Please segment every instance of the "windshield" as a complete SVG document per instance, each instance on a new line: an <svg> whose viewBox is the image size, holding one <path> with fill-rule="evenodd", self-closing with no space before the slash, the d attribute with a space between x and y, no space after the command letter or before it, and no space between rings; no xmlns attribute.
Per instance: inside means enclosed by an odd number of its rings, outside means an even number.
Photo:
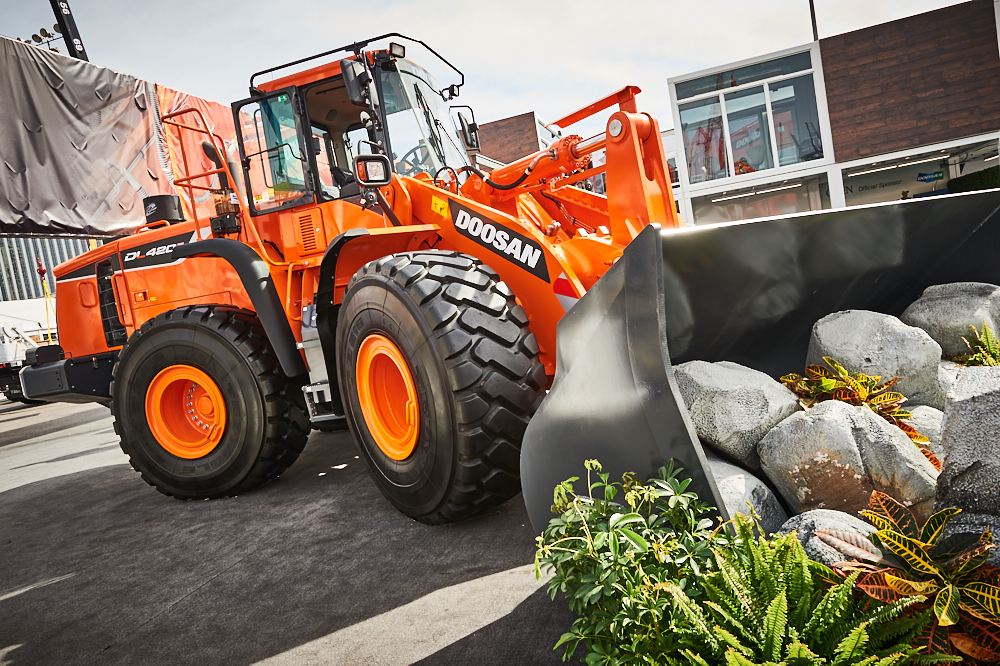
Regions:
<svg viewBox="0 0 1000 666"><path fill-rule="evenodd" d="M386 114L394 167L399 175L412 176L420 172L426 172L432 175L446 165L456 169L469 164L459 133L451 116L450 109L438 92L442 88L426 70L408 61L400 59L396 61L396 71L380 70L383 102Z"/></svg>

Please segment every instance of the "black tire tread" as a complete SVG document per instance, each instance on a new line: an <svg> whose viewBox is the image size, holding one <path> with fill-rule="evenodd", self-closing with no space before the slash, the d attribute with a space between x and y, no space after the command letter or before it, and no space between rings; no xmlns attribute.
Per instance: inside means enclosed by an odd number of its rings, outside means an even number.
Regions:
<svg viewBox="0 0 1000 666"><path fill-rule="evenodd" d="M226 339L244 358L250 367L263 394L263 404L268 425L265 443L257 462L247 476L236 486L224 493L207 494L203 497L178 497L178 499L211 499L242 494L264 485L284 472L298 457L304 448L311 428L301 384L286 377L255 313L230 306L192 305L165 312L145 322L125 343L113 370L111 392L114 396L114 383L121 360L127 356L129 345L134 345L147 332L156 327L170 322L183 321L209 329ZM134 462L131 445L119 430L118 418L115 416L114 426L132 466L146 483L168 496L175 496L159 486ZM115 415L113 399L110 410Z"/></svg>
<svg viewBox="0 0 1000 666"><path fill-rule="evenodd" d="M472 256L450 251L425 251L394 254L369 263L357 272L348 286L349 291L357 281L376 274L394 281L419 308L444 360L454 397L458 437L466 440L454 468L452 487L439 507L432 513L414 518L429 524L451 523L486 511L505 502L520 491L519 461L521 441L527 424L542 399L547 382L544 366L538 359L538 347L523 309L517 304L513 293L492 269Z"/></svg>

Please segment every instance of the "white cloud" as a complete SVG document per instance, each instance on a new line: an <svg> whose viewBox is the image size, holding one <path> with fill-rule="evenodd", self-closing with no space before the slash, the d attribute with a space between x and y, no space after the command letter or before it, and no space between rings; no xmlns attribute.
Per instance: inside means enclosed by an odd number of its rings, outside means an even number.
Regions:
<svg viewBox="0 0 1000 666"><path fill-rule="evenodd" d="M532 110L550 121L631 83L643 88L639 106L659 117L663 127L671 126L666 78L807 43L812 39L807 0L703 0L697 3L678 1L511 0L501 3L418 0L376 3L321 0L181 0L137 3L131 0L71 0L83 40L94 62L225 103L246 97L249 77L253 72L374 35L397 31L425 41L467 74L461 102L473 105L481 123ZM816 0L820 37L827 36L954 4L954 0ZM41 3L28 14L20 0L0 0L3 33L23 37L54 20ZM408 54L438 73L445 72L417 47L409 47ZM594 122L573 129L585 135L600 131L602 124ZM18 7L16 18L4 9Z"/></svg>

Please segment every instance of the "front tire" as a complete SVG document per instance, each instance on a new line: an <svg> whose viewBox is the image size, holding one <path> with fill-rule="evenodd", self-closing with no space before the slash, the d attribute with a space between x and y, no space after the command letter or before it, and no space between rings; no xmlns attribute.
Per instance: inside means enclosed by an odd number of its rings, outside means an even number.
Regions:
<svg viewBox="0 0 1000 666"><path fill-rule="evenodd" d="M453 522L495 507L520 492L519 463L521 441L529 419L543 396L547 380L525 312L496 273L475 258L455 252L427 251L392 255L370 263L357 272L349 284L337 318L337 375L347 411L347 420L361 454L381 492L402 512L426 524Z"/></svg>
<svg viewBox="0 0 1000 666"><path fill-rule="evenodd" d="M285 377L255 313L225 306L191 306L163 313L144 323L126 342L113 373L111 410L124 452L145 481L163 493L181 499L204 499L243 494L277 477L295 461L305 446L310 427L300 383Z"/></svg>

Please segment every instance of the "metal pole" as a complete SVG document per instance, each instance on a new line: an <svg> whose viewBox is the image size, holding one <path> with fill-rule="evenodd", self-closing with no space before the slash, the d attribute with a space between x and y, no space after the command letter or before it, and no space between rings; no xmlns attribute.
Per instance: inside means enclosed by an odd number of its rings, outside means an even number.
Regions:
<svg viewBox="0 0 1000 666"><path fill-rule="evenodd" d="M809 0L809 4L811 20L813 36L813 40L819 42L817 23L815 9L814 0Z"/></svg>
<svg viewBox="0 0 1000 666"><path fill-rule="evenodd" d="M69 55L85 61L89 61L82 42L75 20L71 11L67 0L50 0L50 4L54 13L66 46Z"/></svg>

